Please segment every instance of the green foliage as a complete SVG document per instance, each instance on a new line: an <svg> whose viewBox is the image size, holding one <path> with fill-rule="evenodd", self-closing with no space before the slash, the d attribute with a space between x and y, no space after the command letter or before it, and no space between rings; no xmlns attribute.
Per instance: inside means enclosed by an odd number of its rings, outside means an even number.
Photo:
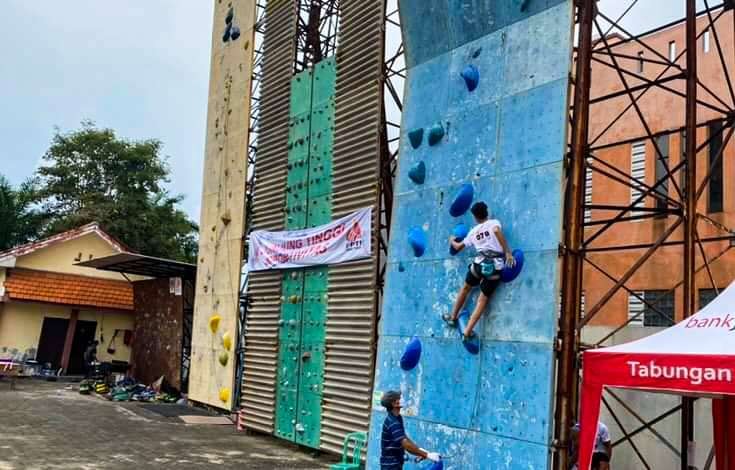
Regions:
<svg viewBox="0 0 735 470"><path fill-rule="evenodd" d="M168 181L169 169L165 159L160 155L162 144L156 140L132 141L119 139L111 129L100 129L90 122L83 122L80 130L64 133L57 130L37 172L39 184L34 199L42 208L47 220L45 230L47 235L64 231L95 221L111 234L136 251L146 255L189 261L196 259L198 227L177 206L184 196L169 194L162 185Z"/></svg>
<svg viewBox="0 0 735 470"><path fill-rule="evenodd" d="M5 177L0 174L0 252L34 239L38 234L43 223L43 215L33 208L32 204L34 191L32 180L23 184L17 189L13 188Z"/></svg>

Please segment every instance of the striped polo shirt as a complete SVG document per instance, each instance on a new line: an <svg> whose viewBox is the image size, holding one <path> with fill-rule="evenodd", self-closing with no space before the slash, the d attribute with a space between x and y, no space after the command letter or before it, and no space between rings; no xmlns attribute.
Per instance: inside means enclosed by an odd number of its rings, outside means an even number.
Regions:
<svg viewBox="0 0 735 470"><path fill-rule="evenodd" d="M405 451L402 445L402 440L406 437L402 417L396 416L389 412L383 424L381 439L381 470L393 470L402 469L405 458Z"/></svg>

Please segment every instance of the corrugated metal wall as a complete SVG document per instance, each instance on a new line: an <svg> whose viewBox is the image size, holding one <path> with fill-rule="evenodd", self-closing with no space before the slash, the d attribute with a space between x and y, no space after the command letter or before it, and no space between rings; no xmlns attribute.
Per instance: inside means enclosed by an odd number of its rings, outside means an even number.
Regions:
<svg viewBox="0 0 735 470"><path fill-rule="evenodd" d="M290 85L295 57L297 14L295 1L274 0L267 3L261 104L261 116L257 155L255 167L256 179L253 206L253 230L283 230L284 222ZM248 294L251 300L245 324L245 354L241 403L241 423L244 427L273 434L275 407L275 390L278 344L278 322L280 314L281 272L252 273L249 278Z"/></svg>
<svg viewBox="0 0 735 470"><path fill-rule="evenodd" d="M369 423L375 351L374 341L377 318L377 252L380 248L377 241L380 150L384 32L384 0L341 0L341 22L337 58L336 127L333 154L333 218L341 217L357 209L370 206L374 208L373 258L361 262L331 267L329 277L329 308L327 320L325 375L323 397L321 448L329 451L340 452L345 433L368 430Z"/></svg>

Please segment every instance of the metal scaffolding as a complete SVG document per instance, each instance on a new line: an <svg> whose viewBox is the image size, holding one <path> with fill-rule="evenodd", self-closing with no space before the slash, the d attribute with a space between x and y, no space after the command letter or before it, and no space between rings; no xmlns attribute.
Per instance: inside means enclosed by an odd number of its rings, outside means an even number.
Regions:
<svg viewBox="0 0 735 470"><path fill-rule="evenodd" d="M298 7L297 37L295 65L295 73L308 69L325 58L335 55L337 50L340 14L339 13L339 0L297 0Z"/></svg>
<svg viewBox="0 0 735 470"><path fill-rule="evenodd" d="M406 76L405 58L399 12L397 0L386 0L384 24L385 30L383 80L383 98L381 146L380 193L380 213L379 254L380 260L379 264L378 287L382 298L386 268L384 261L387 257L388 244L392 217L393 189L398 162L403 94L403 86Z"/></svg>
<svg viewBox="0 0 735 470"><path fill-rule="evenodd" d="M619 292L626 292L640 301L651 311L673 323L675 319L662 312L656 301L651 302L627 286L631 278L645 266L660 248L679 245L682 249L682 270L679 279L676 273L666 273L674 281L670 291L681 287L683 294L683 319L695 313L696 273L705 272L713 289L717 290L710 266L730 250L732 242L714 256L706 256L705 244L734 240L733 230L697 211L697 203L708 185L735 130L735 91L728 69L735 57L726 58L721 40L722 31L733 33L735 22L732 17L733 0L713 6L712 1L704 0L704 10L696 12L696 0L683 0L686 15L684 19L641 34L632 34L621 24L624 19L636 14L635 5L646 1L629 0L630 5L617 19L607 15L594 0L576 0L577 39L570 120L569 152L566 159L565 232L560 252L563 265L560 327L558 341L557 383L555 431L555 469L568 470L571 427L576 421L582 350L600 346L643 313L633 316L594 344L582 344L582 331ZM613 391L607 390L603 402L624 435L613 446L629 444L644 468L654 468L632 438L647 429L680 458L682 470L689 470L689 445L694 439L694 398L682 398L681 404L652 420L644 419ZM596 154L603 150L640 141L651 142L664 174L651 185L605 161ZM622 223L669 216L676 217L652 243L604 245L600 237ZM680 101L686 118L677 128L653 131L649 117L641 105L641 99L652 89L660 90ZM627 205L593 204L586 202L586 176L588 172L635 191L638 196ZM712 37L720 65L721 79L727 84L727 96L718 96L698 72L697 43L705 33ZM650 35L678 24L684 24L686 33L685 49L674 55L660 52L650 41ZM613 284L602 297L582 315L585 264ZM595 252L632 252L639 255L622 276L614 276L589 256ZM656 137L673 132L684 132L687 137L682 160L672 168ZM611 104L612 100L626 100L626 106L596 135L590 135L590 117L595 111ZM617 80L615 90L593 97L592 64L612 71ZM676 413L681 413L681 440L676 446L653 428L655 424ZM632 119L644 129L644 134L622 140L611 139L610 132L623 118ZM722 139L722 144L702 178L697 176L696 162L714 139ZM713 120L698 119L704 110L723 123L718 132L710 133L702 144L697 143L697 130L708 125ZM627 430L611 405L612 400L640 424L636 429ZM644 62L664 68L654 79L646 78L641 72ZM721 235L700 238L699 224L708 224L721 231ZM620 46L634 43L647 53L635 56L620 52ZM615 215L599 220L585 219L586 209ZM705 468L711 467L713 455L711 451ZM648 207L640 207L644 201L656 201Z"/></svg>

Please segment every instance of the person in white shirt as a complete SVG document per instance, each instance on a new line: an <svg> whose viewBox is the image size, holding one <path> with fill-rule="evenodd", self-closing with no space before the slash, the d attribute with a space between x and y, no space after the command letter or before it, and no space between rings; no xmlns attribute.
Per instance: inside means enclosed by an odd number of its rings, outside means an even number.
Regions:
<svg viewBox="0 0 735 470"><path fill-rule="evenodd" d="M594 470L610 470L610 464L612 456L612 443L608 427L603 422L598 422L598 426L592 460L591 468ZM579 422L572 427L572 439L571 460L573 463L572 470L578 470L579 450L579 437L580 429Z"/></svg>
<svg viewBox="0 0 735 470"><path fill-rule="evenodd" d="M480 201L472 206L471 211L477 223L462 241L458 241L454 236L450 237L450 245L458 252L467 247L474 247L477 255L469 266L464 285L459 292L451 313L444 316L444 320L451 326L455 326L462 308L469 294L473 288L479 285L481 290L474 310L463 334L463 341L470 339L474 334L473 329L487 305L489 299L500 282L500 273L504 266L512 267L516 264L511 250L503 234L500 222L494 219L489 219L488 208L486 204Z"/></svg>

